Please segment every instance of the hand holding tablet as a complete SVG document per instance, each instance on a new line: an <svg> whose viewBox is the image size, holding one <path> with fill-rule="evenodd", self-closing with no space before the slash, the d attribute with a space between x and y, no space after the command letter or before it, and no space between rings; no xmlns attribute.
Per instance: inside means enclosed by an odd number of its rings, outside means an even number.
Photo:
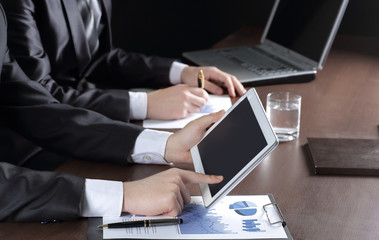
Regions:
<svg viewBox="0 0 379 240"><path fill-rule="evenodd" d="M198 144L191 148L191 154L196 172L214 175L223 175L225 179L221 183L212 185L204 184L200 184L204 205L209 207L226 195L264 159L278 144L277 138L267 118L264 110L255 89L251 89L246 93L224 114L224 116L210 128Z"/></svg>

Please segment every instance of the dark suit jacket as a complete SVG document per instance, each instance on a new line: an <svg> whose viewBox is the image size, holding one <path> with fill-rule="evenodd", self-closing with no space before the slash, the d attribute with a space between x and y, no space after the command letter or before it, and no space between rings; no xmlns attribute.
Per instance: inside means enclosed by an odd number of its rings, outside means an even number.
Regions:
<svg viewBox="0 0 379 240"><path fill-rule="evenodd" d="M41 85L30 80L23 72L15 61L9 55L6 43L6 28L3 10L0 5L0 120L0 133L6 132L11 129L39 145L50 150L77 158L93 160L105 160L123 164L131 153L136 139L143 129L133 124L112 120L104 116L92 111L60 103ZM0 135L0 221L32 221L52 219L68 220L78 217L80 204L85 179L65 174L33 171L14 166L20 164L17 159L9 158L8 140ZM15 164L13 165L4 162L6 161Z"/></svg>
<svg viewBox="0 0 379 240"><path fill-rule="evenodd" d="M150 57L135 53L127 53L120 49L113 48L112 44L110 23L111 15L111 0L99 0L102 10L102 16L99 29L100 48L95 56L90 55L88 44L86 40L82 19L77 6L77 0L2 0L4 8L8 18L8 43L11 53L24 71L29 77L45 86L53 96L63 103L94 110L116 120L127 121L129 114L129 101L127 92L118 90L94 90L78 91L78 84L83 77L99 86L106 88L128 89L138 87L158 87L170 85L169 80L169 69L174 59Z"/></svg>
<svg viewBox="0 0 379 240"><path fill-rule="evenodd" d="M57 173L39 172L34 171L15 166L4 162L3 156L1 157L0 168L0 221L32 221L58 219L64 220L75 218L79 215L79 205L81 200L84 183L84 179L66 174ZM7 50L6 43L6 33L5 18L0 4L0 76L2 81L6 77L2 75L3 69L3 62L5 63L4 72L8 72L8 75L17 73L12 71L12 67L15 63L10 61ZM12 93L16 100L20 95L17 91ZM5 86L4 88L1 80L0 89L10 90ZM25 79L21 79L21 82L25 82Z"/></svg>
<svg viewBox="0 0 379 240"><path fill-rule="evenodd" d="M112 119L125 122L129 122L129 96L127 90L97 89L80 90L78 83L83 77L99 85L127 88L132 87L153 87L157 85L169 85L168 76L172 60L155 57L149 57L139 54L128 53L112 47L110 27L111 0L100 0L102 8L102 17L99 32L100 44L98 52L93 58L89 54L88 45L84 35L84 28L77 5L77 0L1 0L8 18L8 43L10 51L26 74L32 79L42 84L53 97L62 103L93 110ZM12 159L16 164L31 167L35 169L52 169L67 158L48 153L19 134L9 130L0 131L0 138L8 144L0 146L0 153L6 153L6 159ZM79 156L86 159L93 158L85 151L80 155L76 146L72 149L76 154L59 151L59 153L71 156ZM51 167L47 165L45 159L51 159L48 163L55 162ZM35 120L44 123L46 118L42 117ZM87 141L85 140L79 144L85 145ZM99 147L103 145L99 143ZM58 161L61 157L62 161Z"/></svg>

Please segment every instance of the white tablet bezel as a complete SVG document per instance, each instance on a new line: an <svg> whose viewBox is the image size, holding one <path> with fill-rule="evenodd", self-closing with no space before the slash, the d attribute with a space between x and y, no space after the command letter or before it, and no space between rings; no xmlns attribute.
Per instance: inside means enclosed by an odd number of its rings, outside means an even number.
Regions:
<svg viewBox="0 0 379 240"><path fill-rule="evenodd" d="M224 120L226 116L236 108L241 102L247 98L250 104L251 109L255 116L265 139L267 140L267 144L254 158L250 160L248 164L242 169L212 197L208 184L200 184L200 189L202 194L203 200L205 207L210 207L227 194L244 178L277 146L279 142L277 138L267 117L261 102L254 88L252 88L246 93L230 108L228 110L221 119L212 126L206 133L202 139L195 146L190 149L194 165L195 171L201 173L205 173L203 167L202 160L199 153L198 146L204 138L218 126L220 122ZM237 128L241 126L236 125Z"/></svg>

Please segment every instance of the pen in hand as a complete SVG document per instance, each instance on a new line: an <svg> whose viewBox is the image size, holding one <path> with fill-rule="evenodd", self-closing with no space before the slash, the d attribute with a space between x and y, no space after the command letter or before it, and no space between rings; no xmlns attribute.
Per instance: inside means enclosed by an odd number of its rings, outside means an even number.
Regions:
<svg viewBox="0 0 379 240"><path fill-rule="evenodd" d="M200 70L198 76L198 87L204 89L205 80L203 70Z"/></svg>
<svg viewBox="0 0 379 240"><path fill-rule="evenodd" d="M153 219L149 220L146 220L130 221L114 223L105 224L103 225L99 225L98 228L123 228L140 227L144 227L161 226L165 226L179 224L183 223L183 219Z"/></svg>

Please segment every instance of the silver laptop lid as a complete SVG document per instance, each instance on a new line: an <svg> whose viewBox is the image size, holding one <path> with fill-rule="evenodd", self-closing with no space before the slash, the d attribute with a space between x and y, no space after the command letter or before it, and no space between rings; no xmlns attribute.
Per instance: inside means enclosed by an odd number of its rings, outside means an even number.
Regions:
<svg viewBox="0 0 379 240"><path fill-rule="evenodd" d="M303 64L317 68L321 70L326 59L338 29L349 0L276 0L265 28L261 41L263 48L275 49L275 51L279 51L278 55L287 59L293 59L295 63L300 59Z"/></svg>

